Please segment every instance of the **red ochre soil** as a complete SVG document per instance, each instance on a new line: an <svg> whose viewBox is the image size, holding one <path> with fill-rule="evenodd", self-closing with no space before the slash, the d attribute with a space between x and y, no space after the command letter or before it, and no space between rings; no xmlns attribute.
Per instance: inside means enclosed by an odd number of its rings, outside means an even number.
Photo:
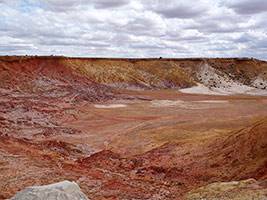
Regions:
<svg viewBox="0 0 267 200"><path fill-rule="evenodd" d="M34 57L1 57L0 63L0 199L8 199L18 191L28 186L48 184L63 180L72 180L77 182L88 197L94 199L183 199L187 192L214 182L225 181L235 181L253 178L259 181L267 180L267 97L239 95L227 96L218 96L183 94L174 89L140 90L119 89L80 72L64 63L68 58ZM175 83L189 86L194 84L189 75L183 74L184 80ZM109 108L96 108L95 104L111 105L116 104L123 104L127 107ZM97 62L109 63L117 60L90 60L77 59L84 63ZM250 68L247 77L253 74Z"/></svg>

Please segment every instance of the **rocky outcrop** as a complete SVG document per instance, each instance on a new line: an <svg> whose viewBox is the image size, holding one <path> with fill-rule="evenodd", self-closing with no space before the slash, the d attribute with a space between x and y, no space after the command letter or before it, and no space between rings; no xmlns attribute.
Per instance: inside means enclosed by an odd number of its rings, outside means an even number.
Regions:
<svg viewBox="0 0 267 200"><path fill-rule="evenodd" d="M66 181L62 181L62 182L51 184L50 185L38 186L29 187L19 192L13 197L12 196L11 200L37 200L35 199L42 200L88 200L88 199L85 195L80 189L78 185L74 182Z"/></svg>

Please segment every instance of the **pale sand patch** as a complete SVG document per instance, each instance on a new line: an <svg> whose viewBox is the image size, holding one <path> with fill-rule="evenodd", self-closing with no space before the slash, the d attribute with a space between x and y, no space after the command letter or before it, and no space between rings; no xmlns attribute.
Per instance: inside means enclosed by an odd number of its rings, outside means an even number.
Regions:
<svg viewBox="0 0 267 200"><path fill-rule="evenodd" d="M228 103L228 101L224 100L212 100L196 101L192 101L172 100L153 100L155 101L151 101L151 107L178 107L184 109L194 109L192 110L201 109L206 109L219 107L225 104L226 103Z"/></svg>
<svg viewBox="0 0 267 200"><path fill-rule="evenodd" d="M111 104L107 105L95 104L94 107L96 108L100 108L104 109L107 108L120 108L127 107L127 105L123 104Z"/></svg>
<svg viewBox="0 0 267 200"><path fill-rule="evenodd" d="M184 109L206 109L220 106L221 105L224 103L228 103L228 101L218 100L197 101L191 101L173 100L153 100L151 103L151 107L178 107Z"/></svg>
<svg viewBox="0 0 267 200"><path fill-rule="evenodd" d="M214 91L205 86L201 84L197 84L199 85L189 88L180 89L179 91L183 93L192 94L199 94L214 95L227 95L227 94L220 92Z"/></svg>
<svg viewBox="0 0 267 200"><path fill-rule="evenodd" d="M204 103L229 103L229 101L225 100L203 100L201 101L195 101L193 102Z"/></svg>
<svg viewBox="0 0 267 200"><path fill-rule="evenodd" d="M152 101L151 102L151 106L154 107L163 107L176 106L184 104L184 101L180 100L172 101L174 100L154 100Z"/></svg>
<svg viewBox="0 0 267 200"><path fill-rule="evenodd" d="M243 85L237 85L233 84L230 88L224 89L226 88L213 88L211 89L201 84L198 84L198 86L196 86L189 88L180 89L179 91L183 93L191 94L195 94L214 95L230 95L241 94L259 96L267 96L267 90L259 89L257 89Z"/></svg>
<svg viewBox="0 0 267 200"><path fill-rule="evenodd" d="M260 89L253 89L249 91L245 94L247 94L257 96L267 96L267 90L265 89L266 90Z"/></svg>

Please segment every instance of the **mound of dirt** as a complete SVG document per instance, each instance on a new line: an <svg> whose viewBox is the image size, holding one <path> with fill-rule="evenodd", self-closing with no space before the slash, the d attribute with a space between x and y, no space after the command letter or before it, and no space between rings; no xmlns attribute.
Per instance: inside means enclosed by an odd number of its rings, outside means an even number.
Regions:
<svg viewBox="0 0 267 200"><path fill-rule="evenodd" d="M261 200L265 200L267 197L267 189L266 184L255 181L257 180L252 179L248 179L248 180L241 181L223 182L213 183L190 192L186 195L186 200L197 200L201 199L210 200L218 199L223 200L256 200L254 199Z"/></svg>
<svg viewBox="0 0 267 200"><path fill-rule="evenodd" d="M91 102L102 101L114 98L111 88L95 82L94 80L90 80L89 78L78 73L74 70L64 65L61 61L64 58L42 57L18 57L6 59L0 58L0 88L8 93L8 92L18 96L27 95L31 97L46 98L61 100L68 102L80 101L82 100Z"/></svg>
<svg viewBox="0 0 267 200"><path fill-rule="evenodd" d="M221 171L226 173L230 180L243 179L254 177L260 179L267 178L267 159L266 155L267 149L267 120L263 119L248 127L235 132L229 133L229 136L222 138L218 138L214 143L209 146L210 149L216 149L216 151L208 153L207 155L210 159L209 163L216 168L220 168ZM230 172L226 172L227 168L232 170Z"/></svg>

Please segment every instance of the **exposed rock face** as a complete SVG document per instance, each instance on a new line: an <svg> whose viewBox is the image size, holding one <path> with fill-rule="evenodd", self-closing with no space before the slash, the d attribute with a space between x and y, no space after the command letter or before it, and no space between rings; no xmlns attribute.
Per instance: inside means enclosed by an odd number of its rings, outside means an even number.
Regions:
<svg viewBox="0 0 267 200"><path fill-rule="evenodd" d="M260 183L253 179L250 179L242 181L223 182L213 183L208 185L192 191L187 195L186 199L189 200L213 200L217 199L224 200L266 200L267 198L267 188L260 184Z"/></svg>
<svg viewBox="0 0 267 200"><path fill-rule="evenodd" d="M17 91L37 94L52 98L66 97L72 101L86 100L91 102L112 99L116 96L112 91L112 89L124 88L129 89L158 89L175 88L180 89L191 88L199 84L213 92L225 94L237 94L262 95L266 96L267 80L267 62L259 60L243 58L213 59L200 58L196 59L189 58L185 59L108 59L53 57L0 56L0 87L10 90L15 83ZM193 90L183 91L189 93L203 93L203 91Z"/></svg>
<svg viewBox="0 0 267 200"><path fill-rule="evenodd" d="M58 183L42 186L37 186L29 187L17 193L15 196L10 199L13 200L37 200L35 199L42 200L88 200L88 199L85 195L80 189L78 185L74 182L67 181L63 181Z"/></svg>

